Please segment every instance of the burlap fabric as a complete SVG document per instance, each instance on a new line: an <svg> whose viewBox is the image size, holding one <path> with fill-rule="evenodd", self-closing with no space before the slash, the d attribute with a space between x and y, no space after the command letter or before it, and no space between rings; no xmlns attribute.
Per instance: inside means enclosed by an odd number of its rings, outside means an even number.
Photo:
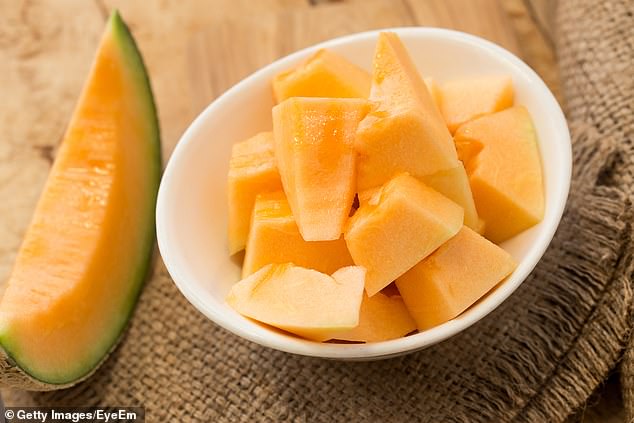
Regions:
<svg viewBox="0 0 634 423"><path fill-rule="evenodd" d="M558 10L557 44L568 117L573 137L574 165L571 193L565 214L554 241L535 271L516 293L488 317L457 337L421 352L379 362L336 362L295 356L266 349L229 334L201 316L180 295L160 262L145 290L125 338L106 364L88 381L68 390L48 393L11 393L5 399L8 405L141 405L147 408L147 421L244 421L251 421L498 422L507 421L560 422L577 409L615 366L629 339L633 295L631 280L633 265L632 193L634 116L634 4L630 1L561 0ZM634 353L627 353L623 370L626 406L634 402Z"/></svg>

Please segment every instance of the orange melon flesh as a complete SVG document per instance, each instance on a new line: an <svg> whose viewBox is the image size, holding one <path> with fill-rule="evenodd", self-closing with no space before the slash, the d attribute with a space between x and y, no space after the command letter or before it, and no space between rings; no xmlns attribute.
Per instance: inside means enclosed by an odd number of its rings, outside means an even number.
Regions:
<svg viewBox="0 0 634 423"><path fill-rule="evenodd" d="M294 68L276 75L272 82L275 98L278 103L292 97L332 97L355 98L368 98L371 82L371 77L369 73L350 62L343 57L329 50L321 49L304 62Z"/></svg>
<svg viewBox="0 0 634 423"><path fill-rule="evenodd" d="M480 233L484 228L483 222L478 216L468 177L463 165L459 162L458 166L429 175L420 178L422 182L445 196L463 208L464 212L464 224Z"/></svg>
<svg viewBox="0 0 634 423"><path fill-rule="evenodd" d="M295 97L286 100L273 108L273 120L275 143L275 153L284 189L301 234L306 241L325 241L339 239L353 203L355 193L356 157L353 145L358 123L370 109L369 101L360 99L310 98Z"/></svg>
<svg viewBox="0 0 634 423"><path fill-rule="evenodd" d="M468 122L458 129L455 136L455 142L468 174L478 214L486 223L484 235L493 242L500 243L541 221L544 214L544 193L541 163L538 150L536 133L529 113L524 107L518 106Z"/></svg>
<svg viewBox="0 0 634 423"><path fill-rule="evenodd" d="M249 139L236 144L232 147L232 154L228 176L228 237L230 254L236 253L244 248L246 244L253 207L257 194L265 192L277 191L282 189L281 181L275 160L273 136L273 132L262 132Z"/></svg>
<svg viewBox="0 0 634 423"><path fill-rule="evenodd" d="M291 262L297 265L330 274L343 267L353 265L353 261L348 251L343 237L333 241L306 241L302 238L284 193L280 192L261 194L256 199L252 217L251 227L242 270L242 278L246 277L268 264L279 264Z"/></svg>
<svg viewBox="0 0 634 423"><path fill-rule="evenodd" d="M424 330L443 323L457 316L478 300L513 271L516 265L512 257L502 249L467 227L463 227L458 234L444 244L433 253L396 280L396 284L411 315L414 319L419 330Z"/></svg>
<svg viewBox="0 0 634 423"><path fill-rule="evenodd" d="M328 335L333 339L349 341L368 342L377 342L400 338L416 330L416 323L410 315L401 297L399 296L388 296L380 292L370 297L364 295L361 304L359 318L359 323L355 328L345 331Z"/></svg>
<svg viewBox="0 0 634 423"><path fill-rule="evenodd" d="M0 303L0 344L18 367L31 377L47 384L63 385L75 382L90 372L108 352L117 340L131 312L146 273L153 248L155 203L161 165L158 125L150 88L141 58L129 32L116 11L109 20L90 73L23 242ZM52 386L37 385L36 389L51 389Z"/></svg>
<svg viewBox="0 0 634 423"><path fill-rule="evenodd" d="M286 263L268 265L233 286L227 298L227 303L242 315L312 340L321 341L327 340L331 332L355 328L359 322L359 311L362 299L365 273L365 269L355 266L345 267L335 272L331 276L312 270Z"/></svg>
<svg viewBox="0 0 634 423"><path fill-rule="evenodd" d="M484 230L484 221L478 217L470 186L469 180L463 165L459 164L457 167L420 178L422 182L445 196L463 208L464 212L464 224L470 227L480 233ZM359 192L358 196L360 204L367 203L381 187L375 187Z"/></svg>
<svg viewBox="0 0 634 423"><path fill-rule="evenodd" d="M397 35L393 33L380 33L374 59L374 72L370 100L376 102L376 106L359 125L355 147L359 154L357 184L359 191L382 185L394 176L402 172L407 172L416 177L421 177L454 168L459 165L455 148L448 130L441 115L409 55Z"/></svg>
<svg viewBox="0 0 634 423"><path fill-rule="evenodd" d="M481 77L451 81L442 85L439 90L439 102L440 110L452 135L460 125L481 116L503 110L513 105L514 95L512 80L509 76L486 76Z"/></svg>
<svg viewBox="0 0 634 423"><path fill-rule="evenodd" d="M426 186L408 174L401 174L389 181L366 203L362 204L347 224L344 236L347 245L355 264L367 268L365 291L371 297L411 268L458 232L463 222L463 209L433 189Z"/></svg>

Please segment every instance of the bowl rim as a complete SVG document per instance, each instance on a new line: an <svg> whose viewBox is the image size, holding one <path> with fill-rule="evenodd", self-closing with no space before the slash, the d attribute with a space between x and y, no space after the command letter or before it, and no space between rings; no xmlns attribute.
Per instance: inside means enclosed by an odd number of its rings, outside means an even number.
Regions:
<svg viewBox="0 0 634 423"><path fill-rule="evenodd" d="M266 347L294 354L324 358L354 360L386 358L420 350L458 334L489 314L508 298L526 279L538 263L551 241L560 223L568 195L572 171L572 156L570 136L564 113L550 90L534 70L512 53L497 44L477 36L459 31L432 27L394 27L355 33L327 40L302 49L276 60L261 68L234 85L213 101L195 118L182 135L167 162L159 188L156 211L157 243L164 263L177 288L196 309L219 326L238 336ZM434 36L469 45L476 48L483 49L509 62L536 86L556 126L555 131L566 144L563 152L565 160L560 164L562 173L566 178L556 195L560 200L554 206L552 224L544 228L538 240L540 244L529 251L522 261L528 263L520 274L516 275L500 286L477 305L479 313L469 313L457 320L451 320L435 327L416 334L392 340L361 344L344 344L322 343L289 337L288 342L278 342L279 338L247 331L233 324L231 317L227 317L223 311L205 305L192 289L171 254L165 209L167 184L174 170L173 163L177 162L188 144L208 117L223 106L234 94L259 81L262 75L271 67L288 67L315 50L322 48L329 48L367 38L374 38L383 31L395 32L400 36Z"/></svg>

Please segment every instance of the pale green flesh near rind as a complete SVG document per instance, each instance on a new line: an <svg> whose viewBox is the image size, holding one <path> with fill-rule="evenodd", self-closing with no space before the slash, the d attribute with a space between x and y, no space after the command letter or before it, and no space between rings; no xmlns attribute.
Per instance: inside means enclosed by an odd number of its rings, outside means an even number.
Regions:
<svg viewBox="0 0 634 423"><path fill-rule="evenodd" d="M130 32L118 13L114 10L107 24L107 30L111 32L116 46L120 48L128 78L132 79L130 86L136 87L138 92L131 94L137 97L137 103L146 109L140 114L145 115L146 129L146 137L137 141L147 143L146 149L148 156L139 166L145 166L152 182L146 198L133 206L135 211L145 216L146 226L139 228L142 248L136 253L139 262L130 272L130 283L123 285L129 287L129 292L117 310L113 310L111 330L100 338L101 342L91 348L92 352L86 355L86 359L80 362L70 363L68 369L52 369L43 374L31 370L29 363L21 362L17 339L20 333L12 333L10 327L0 327L0 344L10 360L14 362L20 370L33 380L21 382L19 387L30 389L54 389L57 384L60 388L81 380L91 373L115 345L132 313L152 261L155 233L155 207L161 172L161 153L159 128L156 110L148 77L140 54ZM125 249L126 245L114 245L111 247Z"/></svg>

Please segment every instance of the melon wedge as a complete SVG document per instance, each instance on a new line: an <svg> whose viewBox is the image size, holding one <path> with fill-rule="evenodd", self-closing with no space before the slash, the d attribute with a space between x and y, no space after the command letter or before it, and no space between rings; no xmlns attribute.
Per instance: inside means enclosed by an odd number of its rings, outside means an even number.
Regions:
<svg viewBox="0 0 634 423"><path fill-rule="evenodd" d="M0 341L3 371L0 375L2 383L31 390L47 390L67 387L87 377L104 359L116 343L133 309L149 266L154 240L154 211L161 166L158 122L150 86L142 60L131 35L118 13L114 11L108 22L89 75L17 258L0 303Z"/></svg>
<svg viewBox="0 0 634 423"><path fill-rule="evenodd" d="M228 237L230 254L234 254L243 249L246 244L252 212L256 197L260 193L276 191L282 189L281 181L275 160L273 136L272 132L262 132L244 141L234 144L232 151L228 176Z"/></svg>
<svg viewBox="0 0 634 423"><path fill-rule="evenodd" d="M291 262L297 265L330 274L343 267L354 264L343 237L332 241L305 241L301 236L285 195L282 191L271 193L259 194L255 202L246 252L242 269L242 278L246 277L268 264L280 264Z"/></svg>
<svg viewBox="0 0 634 423"><path fill-rule="evenodd" d="M327 49L322 49L294 68L283 72L275 76L272 83L275 98L278 103L290 97L332 97L355 98L368 98L371 82L371 77L369 73L350 62L343 57Z"/></svg>
<svg viewBox="0 0 634 423"><path fill-rule="evenodd" d="M452 135L460 125L481 116L503 110L513 105L514 95L512 80L509 76L486 76L447 82L440 87L438 94L439 106L440 110Z"/></svg>
<svg viewBox="0 0 634 423"><path fill-rule="evenodd" d="M374 58L374 71L371 92L369 99L377 104L359 125L358 134L355 147L359 154L357 184L360 191L381 185L399 173L406 172L418 178L444 170L455 168L459 163L451 136L439 111L408 53L398 36L394 33L384 32L379 35Z"/></svg>
<svg viewBox="0 0 634 423"><path fill-rule="evenodd" d="M510 238L541 221L544 215L544 190L540 156L538 149L536 133L529 112L522 106L517 106L506 110L482 117L464 124L456 131L455 140L460 157L465 164L478 214L485 222L484 235L495 243L500 243Z"/></svg>
<svg viewBox="0 0 634 423"><path fill-rule="evenodd" d="M401 174L392 179L379 190L366 202L362 204L347 224L344 237L355 264L367 268L366 291L368 295L372 296L388 285L457 233L463 225L463 210L456 204L411 176L407 174Z"/></svg>
<svg viewBox="0 0 634 423"><path fill-rule="evenodd" d="M328 340L331 332L355 328L359 321L359 311L362 299L365 274L365 269L357 266L343 267L330 276L313 270L287 263L268 265L233 286L227 298L227 303L242 315L312 340L323 341Z"/></svg>
<svg viewBox="0 0 634 423"><path fill-rule="evenodd" d="M423 260L406 273L397 279L396 284L410 313L416 322L419 330L424 330L445 322L457 316L478 300L513 271L516 266L514 259L505 251L467 227L463 227L458 234L445 243L432 254Z"/></svg>
<svg viewBox="0 0 634 423"><path fill-rule="evenodd" d="M410 315L401 297L399 296L388 296L381 292L369 297L364 294L360 309L359 323L355 328L341 332L336 332L329 335L331 339L361 342L377 342L400 338L416 330L416 323Z"/></svg>
<svg viewBox="0 0 634 423"><path fill-rule="evenodd" d="M281 103L273 108L273 122L275 142L275 153L284 189L301 234L306 241L325 241L339 239L351 209L355 195L356 165L356 154L353 146L357 127L360 121L370 109L370 104L367 100L336 98L313 98L293 97Z"/></svg>

